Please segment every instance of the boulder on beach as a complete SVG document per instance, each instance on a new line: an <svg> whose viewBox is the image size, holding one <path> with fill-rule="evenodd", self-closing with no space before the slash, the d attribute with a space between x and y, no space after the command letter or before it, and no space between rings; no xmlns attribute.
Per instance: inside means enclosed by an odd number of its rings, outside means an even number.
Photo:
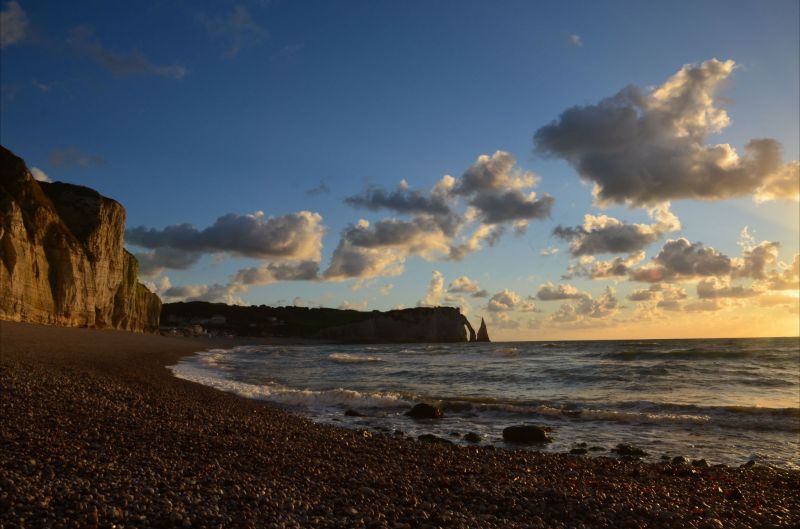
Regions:
<svg viewBox="0 0 800 529"><path fill-rule="evenodd" d="M640 457L649 455L642 449L632 444L621 443L617 445L616 449L612 450L621 456Z"/></svg>
<svg viewBox="0 0 800 529"><path fill-rule="evenodd" d="M415 419L439 419L443 417L441 409L425 403L418 403L405 414Z"/></svg>
<svg viewBox="0 0 800 529"><path fill-rule="evenodd" d="M538 426L530 425L509 426L503 430L503 439L507 442L521 444L548 443L553 441L548 434L546 429Z"/></svg>
<svg viewBox="0 0 800 529"><path fill-rule="evenodd" d="M481 435L475 432L467 432L463 437L463 438L466 442L475 443L480 443L482 439Z"/></svg>

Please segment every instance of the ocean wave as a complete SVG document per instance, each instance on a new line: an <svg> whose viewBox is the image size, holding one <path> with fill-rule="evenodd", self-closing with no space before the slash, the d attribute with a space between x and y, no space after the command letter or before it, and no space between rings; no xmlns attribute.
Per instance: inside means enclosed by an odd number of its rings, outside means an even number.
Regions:
<svg viewBox="0 0 800 529"><path fill-rule="evenodd" d="M627 361L634 360L659 360L663 359L678 360L734 359L755 358L766 360L781 359L775 355L769 352L754 350L712 350L700 348L683 348L685 349L663 350L651 350L647 351L639 350L625 350L602 353L601 358Z"/></svg>
<svg viewBox="0 0 800 529"><path fill-rule="evenodd" d="M206 369L196 367L185 363L168 367L176 377L187 380L247 398L272 402L290 406L300 406L312 408L334 406L360 408L408 408L414 403L396 392L364 392L340 388L325 390L294 388L275 383L257 384L233 380L219 375Z"/></svg>
<svg viewBox="0 0 800 529"><path fill-rule="evenodd" d="M331 353L328 357L328 359L337 363L360 363L381 362L383 358L375 356L363 356L346 353Z"/></svg>

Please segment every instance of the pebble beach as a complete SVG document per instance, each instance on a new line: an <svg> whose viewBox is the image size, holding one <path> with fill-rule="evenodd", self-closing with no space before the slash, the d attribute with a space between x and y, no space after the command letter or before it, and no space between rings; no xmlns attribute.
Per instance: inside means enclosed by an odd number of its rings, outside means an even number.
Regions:
<svg viewBox="0 0 800 529"><path fill-rule="evenodd" d="M0 527L220 527L517 528L647 527L740 528L798 527L800 523L800 472L757 464L742 467L700 466L675 462L647 463L615 457L592 457L423 442L401 434L360 431L319 424L266 403L246 399L173 377L165 367L192 353L216 345L211 339L192 339L0 322Z"/></svg>

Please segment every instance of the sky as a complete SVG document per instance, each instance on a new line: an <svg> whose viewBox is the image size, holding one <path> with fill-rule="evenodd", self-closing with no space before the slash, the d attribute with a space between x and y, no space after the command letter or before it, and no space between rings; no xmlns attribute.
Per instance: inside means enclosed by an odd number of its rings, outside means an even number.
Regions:
<svg viewBox="0 0 800 529"><path fill-rule="evenodd" d="M26 160L35 178L85 185L121 202L127 210L126 246L139 258L141 280L166 301L203 300L250 304L321 306L365 310L444 305L460 307L475 326L485 317L493 340L531 340L770 336L800 335L799 263L800 195L800 5L796 0L675 2L303 1L164 1L137 2L0 0L1 143Z"/></svg>

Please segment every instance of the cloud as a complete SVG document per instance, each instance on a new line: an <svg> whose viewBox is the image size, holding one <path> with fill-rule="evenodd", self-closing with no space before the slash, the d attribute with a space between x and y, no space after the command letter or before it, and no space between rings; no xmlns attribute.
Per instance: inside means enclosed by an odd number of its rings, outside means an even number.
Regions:
<svg viewBox="0 0 800 529"><path fill-rule="evenodd" d="M699 299L736 298L745 298L759 295L760 291L750 288L742 286L731 286L730 280L713 277L709 277L699 281L697 285L697 294Z"/></svg>
<svg viewBox="0 0 800 529"><path fill-rule="evenodd" d="M544 256L549 256L557 254L559 252L559 248L554 246L540 250L539 255Z"/></svg>
<svg viewBox="0 0 800 529"><path fill-rule="evenodd" d="M23 40L27 34L29 22L27 16L17 1L12 0L5 3L0 13L0 48L5 48Z"/></svg>
<svg viewBox="0 0 800 529"><path fill-rule="evenodd" d="M396 219L384 219L372 224L362 218L358 224L349 226L342 231L340 241L332 256L330 264L324 273L326 279L339 280L351 278L364 278L385 275L398 275L402 272L405 259L410 255L419 255L430 260L437 255L447 255L449 239L432 218L419 216L407 221Z"/></svg>
<svg viewBox="0 0 800 529"><path fill-rule="evenodd" d="M588 294L577 299L577 302L572 304L562 304L550 317L550 321L557 323L578 323L593 319L603 319L615 314L619 309L618 301L615 295L615 290L608 286L605 291L596 300Z"/></svg>
<svg viewBox="0 0 800 529"><path fill-rule="evenodd" d="M548 281L547 283L541 284L537 293L536 298L542 301L562 300L571 299L578 299L586 297L591 297L588 293L577 290L574 286L567 284L561 284L555 285Z"/></svg>
<svg viewBox="0 0 800 529"><path fill-rule="evenodd" d="M711 247L704 246L701 242L692 243L683 237L677 240L668 240L660 251L648 265L630 271L630 278L636 281L651 282L671 281L677 278L686 279L698 277L719 276L729 275L733 270L733 265L730 258Z"/></svg>
<svg viewBox="0 0 800 529"><path fill-rule="evenodd" d="M218 218L214 224L200 231L190 224L183 224L168 226L161 230L138 227L126 231L126 240L131 244L148 249L169 248L191 252L218 253L265 259L302 260L319 261L324 229L321 216L317 213L302 211L276 217L266 217L263 212L259 211L249 215L229 214Z"/></svg>
<svg viewBox="0 0 800 529"><path fill-rule="evenodd" d="M427 290L424 298L417 303L417 306L424 307L439 306L443 295L445 291L444 286L445 282L443 274L438 271L434 270Z"/></svg>
<svg viewBox="0 0 800 529"><path fill-rule="evenodd" d="M431 215L451 215L452 213L443 195L435 194L426 195L419 191L409 189L408 184L403 180L395 190L389 191L374 187L368 188L356 195L345 198L345 203L353 207L364 208L374 212L384 209L403 214L421 213Z"/></svg>
<svg viewBox="0 0 800 529"><path fill-rule="evenodd" d="M795 254L792 263L788 265L782 262L778 263L778 269L769 272L763 281L758 282L759 286L766 289L774 291L793 290L800 290L800 254Z"/></svg>
<svg viewBox="0 0 800 529"><path fill-rule="evenodd" d="M665 283L658 283L650 286L649 288L637 289L628 295L626 299L639 302L644 301L660 301L674 302L686 299L687 297L686 291L683 288Z"/></svg>
<svg viewBox="0 0 800 529"><path fill-rule="evenodd" d="M384 296L389 295L394 286L392 283L388 283L378 289L379 294L383 295Z"/></svg>
<svg viewBox="0 0 800 529"><path fill-rule="evenodd" d="M190 285L172 286L162 293L161 296L164 302L187 301L185 302L196 301L221 302L233 305L243 305L244 301L237 295L244 292L248 289L242 285L232 284L225 285L217 284L208 285L204 284L188 284Z"/></svg>
<svg viewBox="0 0 800 529"><path fill-rule="evenodd" d="M68 42L73 48L116 76L151 75L179 80L185 77L188 71L185 67L178 65L157 65L146 58L140 50L134 49L129 52L118 52L105 48L95 37L93 28L86 26L82 26L72 29Z"/></svg>
<svg viewBox="0 0 800 529"><path fill-rule="evenodd" d="M532 173L515 168L515 159L507 152L497 151L492 156L482 155L458 179L445 174L428 193L411 189L406 181L401 181L396 189L389 191L376 187L369 187L358 194L346 198L345 202L354 207L375 211L387 210L402 215L411 216L409 220L391 218L380 220L371 225L366 219L344 230L329 266L324 275L331 279L359 278L400 274L407 257L414 255L430 260L459 260L487 245L491 246L499 241L509 224L518 235L526 230L528 220L548 217L554 199L546 194L538 198L535 193L521 190L536 184L538 180ZM466 210L461 214L455 209L466 200ZM474 229L467 231L474 224Z"/></svg>
<svg viewBox="0 0 800 529"><path fill-rule="evenodd" d="M48 156L48 160L49 164L57 168L70 169L74 168L85 169L102 166L106 163L104 159L98 155L91 155L83 153L74 146L70 146L63 149L55 149L50 152Z"/></svg>
<svg viewBox="0 0 800 529"><path fill-rule="evenodd" d="M515 329L520 327L520 323L516 320L511 317L508 313L504 312L495 312L490 315L489 321L489 325L493 328L506 329Z"/></svg>
<svg viewBox="0 0 800 529"><path fill-rule="evenodd" d="M368 300L363 300L360 302L350 302L345 300L345 301L341 303L338 307L338 309L343 310L347 310L364 311L368 306Z"/></svg>
<svg viewBox="0 0 800 529"><path fill-rule="evenodd" d="M152 277L158 275L167 269L180 270L186 270L190 268L198 262L203 255L199 252L187 251L183 250L166 247L143 252L133 252L139 264L139 271L141 276L146 277Z"/></svg>
<svg viewBox="0 0 800 529"><path fill-rule="evenodd" d="M564 240L570 241L570 254L574 256L593 255L611 253L636 253L661 238L665 233L680 230L681 226L680 221L669 209L669 203L650 209L650 215L656 222L652 224L629 224L609 216L603 215L597 216L589 214L585 215L583 225L576 227L564 227L560 225L554 229L553 235Z"/></svg>
<svg viewBox="0 0 800 529"><path fill-rule="evenodd" d="M796 160L785 165L782 160L782 146L775 139L756 139L749 141L741 155L729 144L706 145L706 137L727 127L730 122L728 114L716 106L719 88L734 70L735 62L712 59L697 65L686 65L659 87L647 90L630 86L594 105L572 107L564 111L557 120L537 130L534 137L535 150L540 154L564 159L574 166L583 179L595 183L594 193L598 203L625 203L636 206L650 206L674 199L700 199L713 200L752 195L758 200L785 198L797 199L800 182L800 164Z"/></svg>
<svg viewBox="0 0 800 529"><path fill-rule="evenodd" d="M263 266L240 269L232 278L232 282L247 285L263 285L281 281L314 280L318 279L319 269L319 261L301 261L296 263L270 263Z"/></svg>
<svg viewBox="0 0 800 529"><path fill-rule="evenodd" d="M481 290L478 282L471 279L467 276L461 276L451 282L448 287L448 292L453 293L463 293L474 294L480 292Z"/></svg>
<svg viewBox="0 0 800 529"><path fill-rule="evenodd" d="M475 208L485 224L495 224L519 220L540 219L549 217L554 200L551 196L545 194L539 199L533 191L525 193L522 189L535 186L539 180L534 173L515 168L516 161L508 152L498 150L492 156L480 155L474 164L467 169L453 187L451 194L468 197L469 204Z"/></svg>
<svg viewBox="0 0 800 529"><path fill-rule="evenodd" d="M583 42L582 37L576 34L569 34L567 37L568 43L575 47L581 47L583 46Z"/></svg>
<svg viewBox="0 0 800 529"><path fill-rule="evenodd" d="M481 298L488 297L489 293L486 289L482 289L472 294L471 295L472 298Z"/></svg>
<svg viewBox="0 0 800 529"><path fill-rule="evenodd" d="M632 267L642 261L646 255L643 250L625 257L616 257L607 261L601 261L590 255L581 256L577 261L570 264L566 273L561 277L564 279L571 279L575 277L582 276L594 279L599 279L618 278L628 275Z"/></svg>
<svg viewBox="0 0 800 529"><path fill-rule="evenodd" d="M503 312L515 310L523 312L534 312L535 308L534 304L525 301L516 293L507 289L503 290L491 297L486 307L489 312Z"/></svg>
<svg viewBox="0 0 800 529"><path fill-rule="evenodd" d="M31 174L35 180L42 182L52 182L52 179L42 170L37 167L31 167L30 170Z"/></svg>
<svg viewBox="0 0 800 529"><path fill-rule="evenodd" d="M243 49L256 46L268 37L268 32L257 23L246 6L242 5L236 5L231 12L223 16L212 17L202 13L199 17L200 22L212 36L220 39L225 42L226 47L225 56L231 58L235 56Z"/></svg>
<svg viewBox="0 0 800 529"><path fill-rule="evenodd" d="M320 181L319 185L313 188L311 188L305 191L305 194L309 196L315 196L325 194L330 194L330 189L324 181Z"/></svg>
<svg viewBox="0 0 800 529"><path fill-rule="evenodd" d="M766 265L774 264L778 261L779 242L766 241L756 244L754 237L748 232L748 228L746 227L741 231L739 244L742 248L743 253L741 258L734 258L733 263L734 269L733 273L734 277L747 277L757 279L765 279L767 275Z"/></svg>

